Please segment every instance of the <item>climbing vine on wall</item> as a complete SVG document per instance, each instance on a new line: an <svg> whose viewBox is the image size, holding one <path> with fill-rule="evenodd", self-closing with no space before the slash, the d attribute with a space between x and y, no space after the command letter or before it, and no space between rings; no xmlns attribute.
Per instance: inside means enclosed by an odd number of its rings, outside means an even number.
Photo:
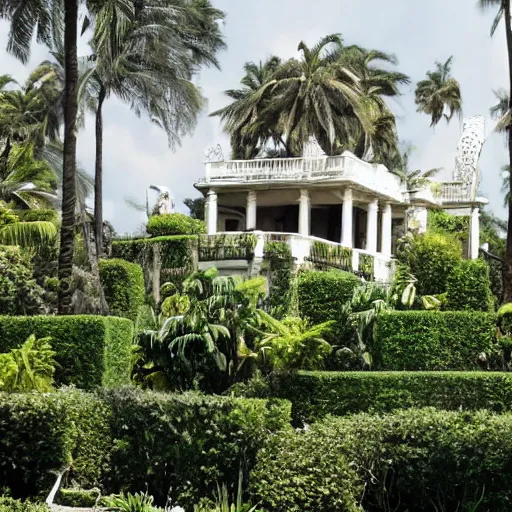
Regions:
<svg viewBox="0 0 512 512"><path fill-rule="evenodd" d="M277 318L282 318L290 313L295 286L294 279L294 261L290 247L286 242L278 241L268 241L264 247L264 256L268 266L270 289L269 288L268 306L271 313Z"/></svg>

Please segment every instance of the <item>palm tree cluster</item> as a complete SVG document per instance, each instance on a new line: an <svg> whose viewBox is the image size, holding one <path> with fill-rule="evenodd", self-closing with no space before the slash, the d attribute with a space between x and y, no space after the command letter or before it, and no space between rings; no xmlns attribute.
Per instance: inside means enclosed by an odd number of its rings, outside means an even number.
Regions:
<svg viewBox="0 0 512 512"><path fill-rule="evenodd" d="M217 65L216 54L224 45L218 23L225 15L211 6L210 0L66 0L43 0L23 2L16 0L0 0L0 18L8 19L11 23L7 49L25 63L28 59L33 38L51 49L54 60L43 63L32 78L38 83L39 94L51 105L43 122L45 138L57 139L62 125L64 134L62 151L61 196L62 213L59 264L60 291L59 296L59 312L69 314L71 305L70 285L75 233L77 192L76 177L77 171L76 154L77 132L82 113L88 108L93 110L96 116L95 228L97 255L101 254L103 221L102 210L102 136L103 130L102 107L108 96L115 95L127 103L137 115L146 115L166 131L171 146L180 142L181 137L193 128L205 100L192 80L202 65ZM83 19L81 35L91 35L90 42L91 53L83 58L78 58L79 19Z"/></svg>
<svg viewBox="0 0 512 512"><path fill-rule="evenodd" d="M304 143L314 135L324 151L329 155L337 154L347 149L359 156L379 162L386 163L388 156L396 150L398 142L395 120L384 99L396 96L400 95L400 86L409 83L407 75L391 69L398 62L393 55L356 46L344 46L340 34L333 34L323 38L311 48L301 41L298 48L302 58L284 61L274 56L259 64L247 63L241 89L229 90L224 93L234 101L226 107L211 114L220 117L231 138L233 158L252 158L269 145L278 150L279 155L296 156L301 154Z"/></svg>

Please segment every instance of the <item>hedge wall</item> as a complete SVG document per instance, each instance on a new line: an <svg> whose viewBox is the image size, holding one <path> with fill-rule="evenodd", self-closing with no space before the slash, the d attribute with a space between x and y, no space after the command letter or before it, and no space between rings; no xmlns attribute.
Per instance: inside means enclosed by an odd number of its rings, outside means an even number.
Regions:
<svg viewBox="0 0 512 512"><path fill-rule="evenodd" d="M256 455L271 433L290 430L290 406L289 402L242 399L194 394L160 394L125 388L121 390L103 391L95 395L70 390L46 395L0 395L0 481L11 489L13 495L24 498L51 489L55 476L52 472L72 464L72 479L82 486L99 484L106 493L147 491L155 496L158 504L165 505L169 491L174 502L186 507L198 502L200 497L212 497L219 481L233 490L238 482L240 467L247 474L254 464Z"/></svg>
<svg viewBox="0 0 512 512"><path fill-rule="evenodd" d="M361 510L375 512L385 510L404 511L479 511L506 512L511 510L512 494L510 479L512 468L512 414L497 415L484 411L474 413L437 411L429 409L412 409L384 416L364 414L343 418L330 418L312 425L308 431L297 433L282 433L259 454L257 465L251 474L250 485L253 501L274 512L297 512L307 510L318 512L341 512Z"/></svg>
<svg viewBox="0 0 512 512"><path fill-rule="evenodd" d="M12 348L19 347L32 334L39 338L50 337L52 347L56 354L55 358L57 363L55 382L60 385L73 385L85 389L92 389L98 386L116 386L130 383L131 352L133 332L133 325L130 320L112 317L88 316L45 316L23 317L0 316L0 352L7 352Z"/></svg>
<svg viewBox="0 0 512 512"><path fill-rule="evenodd" d="M293 374L283 374L274 376L270 387L272 395L287 399L292 402L292 415L295 424L310 423L329 414L339 416L362 412L370 412L380 413L400 409L430 407L446 410L470 410L487 409L499 412L512 411L512 374L493 372L423 372L300 372Z"/></svg>
<svg viewBox="0 0 512 512"><path fill-rule="evenodd" d="M491 283L489 275L489 267L485 261L481 260L462 260L452 271L447 280L447 303L445 309L453 311L459 310L482 311L490 312L494 310L494 300L491 288Z"/></svg>
<svg viewBox="0 0 512 512"><path fill-rule="evenodd" d="M144 276L143 271L140 265L120 259L100 260L99 269L101 282L107 303L111 314L115 316L128 318L135 321L139 307L145 304L145 293Z"/></svg>
<svg viewBox="0 0 512 512"><path fill-rule="evenodd" d="M14 498L46 497L55 482L56 473L69 466L73 468L70 477L80 484L92 486L99 483L102 469L107 461L112 441L109 436L108 409L95 397L76 390L67 390L49 394L10 394L0 393L0 481L2 487L6 487Z"/></svg>
<svg viewBox="0 0 512 512"><path fill-rule="evenodd" d="M479 312L446 312L416 311L400 312L396 311L379 315L376 321L374 331L375 368L379 370L472 370L479 369L479 355L484 353L488 361L498 351L496 340L496 315Z"/></svg>
<svg viewBox="0 0 512 512"><path fill-rule="evenodd" d="M351 300L355 288L361 285L361 280L352 273L341 271L334 270L330 271L303 271L298 274L298 302L300 315L305 318L312 324L319 324L323 322L334 320L332 332L326 336L327 341L334 344L339 343L344 336L339 322L342 305Z"/></svg>

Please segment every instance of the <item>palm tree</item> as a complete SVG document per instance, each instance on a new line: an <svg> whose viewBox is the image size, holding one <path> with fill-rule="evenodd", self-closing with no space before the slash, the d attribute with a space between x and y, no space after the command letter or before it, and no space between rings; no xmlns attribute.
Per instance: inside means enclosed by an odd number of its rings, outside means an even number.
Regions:
<svg viewBox="0 0 512 512"><path fill-rule="evenodd" d="M20 2L16 0L0 0L0 17L11 21L8 44L7 49L25 63L28 59L34 31L38 42L50 47L55 33L64 32L64 54L66 83L65 88L63 174L61 235L59 261L59 312L65 314L70 312L71 300L71 293L69 282L72 272L72 263L74 243L74 233L76 193L75 177L76 163L76 129L78 82L77 44L78 32L78 0L67 0L63 4L58 0L42 0L35 2Z"/></svg>
<svg viewBox="0 0 512 512"><path fill-rule="evenodd" d="M479 0L479 4L482 9L493 8L497 8L497 13L492 25L490 33L491 37L493 36L502 19L504 23L508 58L508 92L508 109L501 109L503 113L512 111L512 97L510 93L512 89L512 39L511 12L511 5L510 0ZM512 198L509 197L508 206L509 211L508 218L507 233L506 250L504 278L504 301L509 303L512 299ZM507 129L508 135L507 139L509 158L509 162L508 169L512 168L512 123L505 122L503 128ZM512 173L509 172L509 179L508 190L512 190Z"/></svg>
<svg viewBox="0 0 512 512"><path fill-rule="evenodd" d="M497 121L495 128L496 131L504 133L508 136L509 128L512 120L512 116L511 111L509 105L510 102L508 93L503 89L495 90L493 92L497 100L498 100L497 104L491 107L490 110L491 117Z"/></svg>
<svg viewBox="0 0 512 512"><path fill-rule="evenodd" d="M448 123L455 113L461 114L462 110L462 103L460 87L459 83L450 75L453 55L444 63L435 62L436 70L427 72L428 79L418 82L415 93L415 101L418 108L418 112L422 112L431 116L431 127L437 125L443 116Z"/></svg>
<svg viewBox="0 0 512 512"><path fill-rule="evenodd" d="M286 148L286 143L279 133L275 133L269 125L261 125L261 130L252 132L249 137L244 129L251 120L257 117L259 111L263 110L268 104L270 88L265 87L271 82L274 74L282 62L278 56L271 56L265 62L261 61L257 64L253 62L247 62L244 66L245 74L241 81L243 88L227 90L224 94L234 101L229 105L210 114L210 116L219 116L225 124L225 130L231 135L232 159L251 159L259 152L259 146L265 146L268 142L273 141L275 147L281 146ZM255 96L258 101L251 103L251 98ZM257 94L261 90L264 94Z"/></svg>
<svg viewBox="0 0 512 512"><path fill-rule="evenodd" d="M216 54L224 45L217 21L225 17L223 13L212 8L209 1L175 2L164 3L148 0L143 9L137 9L137 3L128 3L124 0L106 0L96 14L96 27L92 42L96 65L93 80L97 91L96 121L95 207L94 211L97 254L101 255L103 222L102 208L103 150L103 122L102 111L105 100L113 94L128 104L137 115L144 114L166 130L170 147L180 143L181 138L193 129L204 103L200 90L190 80L200 65L217 65Z"/></svg>
<svg viewBox="0 0 512 512"><path fill-rule="evenodd" d="M408 145L402 153L398 152L394 153L390 161L389 171L400 179L401 184L405 185L407 190L410 191L421 189L428 185L431 181L430 179L442 169L438 168L434 168L426 171L418 170L412 170L409 163L410 157L414 149L412 146Z"/></svg>

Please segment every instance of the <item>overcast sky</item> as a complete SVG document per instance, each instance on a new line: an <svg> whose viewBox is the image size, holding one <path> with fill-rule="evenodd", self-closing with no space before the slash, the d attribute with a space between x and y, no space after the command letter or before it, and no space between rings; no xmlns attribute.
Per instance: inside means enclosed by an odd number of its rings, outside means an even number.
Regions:
<svg viewBox="0 0 512 512"><path fill-rule="evenodd" d="M145 215L135 211L125 204L124 197L134 197L143 203L146 189L151 184L170 186L176 199L178 210L188 212L182 203L183 198L199 196L193 185L204 173L202 164L204 147L220 143L223 147L225 156L229 154L229 143L217 119L208 118L206 114L227 104L221 91L236 87L241 77L244 62L264 59L273 53L283 58L295 56L298 43L303 40L312 45L325 34L341 33L346 44L356 44L397 54L400 70L411 76L413 84L403 89L404 95L391 106L396 114L400 139L412 143L417 149L412 161L414 168L444 167L441 177L449 179L453 170L456 146L462 129L455 118L448 127L442 121L433 132L427 115L416 113L414 102L414 86L435 63L454 55L453 74L461 84L465 116L480 114L486 116L488 135L480 164L482 174L481 191L490 201L491 209L500 216L504 215L500 190L500 168L507 162L503 136L492 133L493 123L489 118L488 110L495 100L491 90L506 86L507 67L504 33L500 28L491 41L489 34L493 14L484 14L478 9L476 0L432 0L425 2L406 0L275 0L212 0L215 6L227 13L224 31L228 49L220 54L221 72L213 69L203 71L199 79L200 85L209 102L208 108L199 120L194 135L185 139L181 147L173 153L168 149L166 135L147 120L139 119L125 106L113 98L106 103L104 118L105 135L104 146L104 215L120 233L134 231L145 219ZM45 57L46 49L34 46L30 63L26 67L4 52L0 54L0 74L9 73L22 82L33 67ZM82 165L92 174L94 167L94 122L88 119L84 130L79 134L78 157ZM2 21L0 25L0 47L5 49L8 25Z"/></svg>

